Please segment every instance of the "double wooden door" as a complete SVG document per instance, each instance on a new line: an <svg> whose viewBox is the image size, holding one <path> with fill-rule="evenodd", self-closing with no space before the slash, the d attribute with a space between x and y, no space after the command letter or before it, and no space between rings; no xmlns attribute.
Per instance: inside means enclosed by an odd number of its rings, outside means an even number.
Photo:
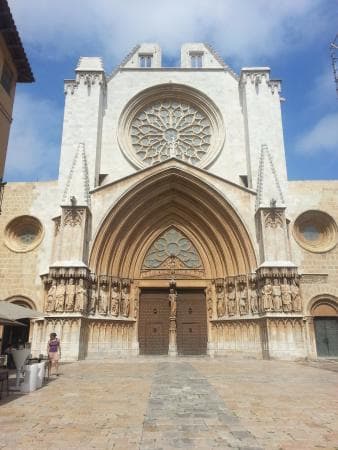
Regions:
<svg viewBox="0 0 338 450"><path fill-rule="evenodd" d="M170 310L168 294L168 290L158 290L150 289L148 290L142 290L140 298L139 327L139 342L141 354L168 354L169 342L169 322ZM178 290L177 303L177 332L176 337L178 354L185 355L197 355L206 353L207 345L207 326L205 296L203 290L187 290Z"/></svg>

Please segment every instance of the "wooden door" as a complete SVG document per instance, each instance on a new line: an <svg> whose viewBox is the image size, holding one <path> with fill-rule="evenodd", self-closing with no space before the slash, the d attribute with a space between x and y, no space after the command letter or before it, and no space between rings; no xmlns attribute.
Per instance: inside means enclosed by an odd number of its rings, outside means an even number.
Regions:
<svg viewBox="0 0 338 450"><path fill-rule="evenodd" d="M177 300L177 346L178 354L185 355L199 355L206 354L207 346L207 323L206 312L205 295L203 290L179 290Z"/></svg>
<svg viewBox="0 0 338 450"><path fill-rule="evenodd" d="M168 290L142 290L140 297L139 324L139 336L140 354L168 354L169 340L169 315L170 311L168 297Z"/></svg>
<svg viewBox="0 0 338 450"><path fill-rule="evenodd" d="M338 318L330 317L318 317L314 319L316 339L317 351L317 355L321 357L338 357Z"/></svg>

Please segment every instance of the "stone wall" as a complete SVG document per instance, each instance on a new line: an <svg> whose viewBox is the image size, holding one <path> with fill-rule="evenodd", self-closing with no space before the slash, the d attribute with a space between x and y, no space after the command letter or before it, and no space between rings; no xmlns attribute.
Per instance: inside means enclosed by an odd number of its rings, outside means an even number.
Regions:
<svg viewBox="0 0 338 450"><path fill-rule="evenodd" d="M338 181L293 181L289 183L289 204L287 210L288 217L291 221L289 227L290 233L291 249L294 262L299 266L299 273L304 274L302 288L303 297L305 305L304 312L308 313L314 298L319 296L328 294L334 296L338 299L338 245L334 246L331 250L323 252L312 252L300 246L295 239L295 232L294 228L297 217L302 213L309 210L316 210L324 212L330 215L338 225Z"/></svg>
<svg viewBox="0 0 338 450"><path fill-rule="evenodd" d="M3 201L2 213L0 217L0 234L3 238L0 244L0 297L5 300L16 296L25 297L30 301L27 303L39 310L43 310L43 286L39 275L48 270L52 239L52 226L53 206L50 200L54 195L56 182L42 182L40 183L10 183L6 185ZM27 250L23 247L17 251L13 241L21 242L19 237L15 236L15 232L11 233L6 232L6 227L14 219L21 216L38 218L42 226L41 238L36 246L27 246Z"/></svg>

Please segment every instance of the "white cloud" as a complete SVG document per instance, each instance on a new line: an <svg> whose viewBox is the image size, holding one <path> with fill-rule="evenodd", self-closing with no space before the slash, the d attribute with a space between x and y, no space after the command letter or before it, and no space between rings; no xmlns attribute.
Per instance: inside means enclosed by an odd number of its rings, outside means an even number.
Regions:
<svg viewBox="0 0 338 450"><path fill-rule="evenodd" d="M312 109L318 110L319 106L325 108L326 110L331 109L335 111L337 106L337 102L335 86L334 77L332 68L327 60L327 63L318 77L313 81L313 87L308 90L308 99Z"/></svg>
<svg viewBox="0 0 338 450"><path fill-rule="evenodd" d="M297 140L296 145L297 150L304 153L315 153L324 151L329 152L335 152L338 156L338 113L331 113L333 114L328 114L323 117L306 133Z"/></svg>
<svg viewBox="0 0 338 450"><path fill-rule="evenodd" d="M56 169L58 165L58 161L60 146L59 142L60 134L61 111L55 104L49 101L34 98L27 94L18 92L15 99L15 103L13 115L13 121L8 148L5 172L5 179L44 180L57 177Z"/></svg>
<svg viewBox="0 0 338 450"><path fill-rule="evenodd" d="M11 0L10 5L20 32L27 43L34 46L35 50L44 56L50 58L92 53L102 54L110 62L118 62L128 50L138 43L146 41L159 42L169 57L177 56L179 47L183 42L196 41L204 41L213 43L221 54L241 62L250 63L261 57L278 57L300 46L307 45L326 27L330 16L330 9L327 2L322 0L283 0L271 2L271 0L173 0L169 1L153 0L95 0L59 0L55 2L43 0L17 1Z"/></svg>

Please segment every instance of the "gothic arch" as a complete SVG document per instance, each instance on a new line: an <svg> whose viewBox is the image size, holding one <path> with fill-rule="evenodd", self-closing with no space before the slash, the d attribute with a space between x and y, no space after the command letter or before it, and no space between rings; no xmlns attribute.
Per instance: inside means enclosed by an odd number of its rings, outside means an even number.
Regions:
<svg viewBox="0 0 338 450"><path fill-rule="evenodd" d="M95 273L132 278L139 278L142 264L146 254L151 245L167 228L174 226L193 243L202 260L206 278L215 278L252 272L257 267L256 256L249 234L236 211L221 194L193 174L175 167L170 167L147 177L133 187L113 206L104 219L94 239L89 262L90 267Z"/></svg>
<svg viewBox="0 0 338 450"><path fill-rule="evenodd" d="M311 315L315 317L326 316L338 316L338 299L331 295L327 295L323 294L315 297L309 302L309 311Z"/></svg>
<svg viewBox="0 0 338 450"><path fill-rule="evenodd" d="M29 298L25 296L19 295L14 295L4 300L21 306L26 307L29 309L35 310L37 309L34 301L33 301Z"/></svg>

